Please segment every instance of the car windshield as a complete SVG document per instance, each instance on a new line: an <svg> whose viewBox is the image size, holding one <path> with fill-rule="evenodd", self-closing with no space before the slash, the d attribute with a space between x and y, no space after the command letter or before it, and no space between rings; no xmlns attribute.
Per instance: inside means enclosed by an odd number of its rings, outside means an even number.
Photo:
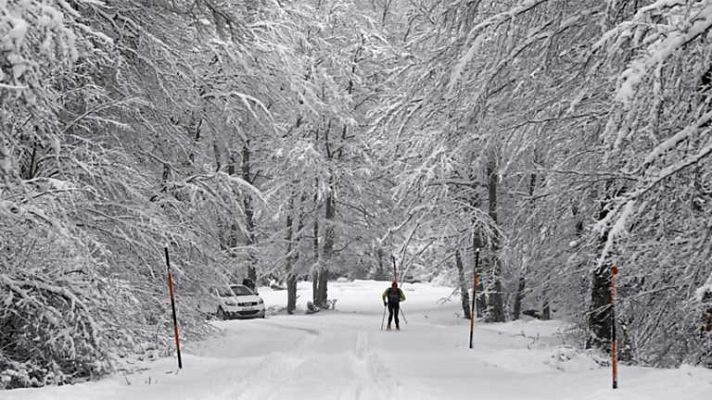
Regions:
<svg viewBox="0 0 712 400"><path fill-rule="evenodd" d="M231 289L227 287L219 287L221 288L217 288L217 290L218 296L223 297L234 297L235 295Z"/></svg>
<svg viewBox="0 0 712 400"><path fill-rule="evenodd" d="M241 296L254 295L253 291L247 287L242 285L233 285L235 286L231 286L232 291L236 294L234 295Z"/></svg>

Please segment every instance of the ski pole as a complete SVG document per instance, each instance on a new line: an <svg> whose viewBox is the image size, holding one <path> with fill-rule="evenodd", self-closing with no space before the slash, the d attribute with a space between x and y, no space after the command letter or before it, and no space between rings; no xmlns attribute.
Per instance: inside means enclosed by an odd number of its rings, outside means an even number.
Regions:
<svg viewBox="0 0 712 400"><path fill-rule="evenodd" d="M383 315L382 317L381 332L384 329L384 325L386 312L387 307L384 303Z"/></svg>
<svg viewBox="0 0 712 400"><path fill-rule="evenodd" d="M617 390L618 384L617 346L615 312L614 305L616 294L616 280L618 272L617 268L614 264L611 268L610 304L611 310L611 355L612 377L612 388Z"/></svg>
<svg viewBox="0 0 712 400"><path fill-rule="evenodd" d="M402 308L399 307L399 311L405 323L408 324L406 317Z"/></svg>

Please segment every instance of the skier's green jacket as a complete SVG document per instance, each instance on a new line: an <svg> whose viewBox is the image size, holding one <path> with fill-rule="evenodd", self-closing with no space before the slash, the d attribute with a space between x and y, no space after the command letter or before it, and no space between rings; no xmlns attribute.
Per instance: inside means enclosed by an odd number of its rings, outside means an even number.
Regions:
<svg viewBox="0 0 712 400"><path fill-rule="evenodd" d="M397 302L401 302L406 300L406 298L402 290L396 286L395 285L392 287L388 288L383 292L382 297L385 305L387 301L391 303L396 303L396 297L394 292L392 297L388 294L391 294L394 289L398 292Z"/></svg>

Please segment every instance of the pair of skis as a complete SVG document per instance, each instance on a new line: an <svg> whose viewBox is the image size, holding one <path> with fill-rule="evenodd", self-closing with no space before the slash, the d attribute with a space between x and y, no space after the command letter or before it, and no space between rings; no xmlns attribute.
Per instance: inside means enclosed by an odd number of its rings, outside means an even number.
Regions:
<svg viewBox="0 0 712 400"><path fill-rule="evenodd" d="M388 306L384 305L384 309L382 319L381 329L383 332L384 328L385 318L387 307ZM403 319L406 324L408 323L404 313L399 306L399 314Z"/></svg>

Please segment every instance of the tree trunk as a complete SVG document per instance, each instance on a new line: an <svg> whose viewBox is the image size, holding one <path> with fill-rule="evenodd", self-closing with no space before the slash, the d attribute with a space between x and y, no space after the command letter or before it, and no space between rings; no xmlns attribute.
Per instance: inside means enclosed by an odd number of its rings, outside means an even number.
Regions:
<svg viewBox="0 0 712 400"><path fill-rule="evenodd" d="M328 267L321 266L319 272L318 278L317 295L316 303L319 307L324 309L328 308L328 286L329 272Z"/></svg>
<svg viewBox="0 0 712 400"><path fill-rule="evenodd" d="M236 246L237 248L240 235L239 226L237 222L231 222L229 226L229 230L227 234L226 246L230 257L235 258L237 257ZM237 161L234 153L231 151L228 157L227 173L231 176L236 175L236 169ZM237 281L243 277L239 261L238 261L230 272L231 274L230 279ZM233 219L237 217L233 215Z"/></svg>
<svg viewBox="0 0 712 400"><path fill-rule="evenodd" d="M588 319L588 324L590 335L585 347L595 347L603 349L607 349L611 338L611 328L612 318L609 301L610 299L610 267L605 261L601 266L595 269L592 276L591 289L591 301ZM607 208L608 200L602 202L598 217L599 222L607 216L608 212ZM608 237L608 230L598 240L598 252L600 253L604 247Z"/></svg>
<svg viewBox="0 0 712 400"><path fill-rule="evenodd" d="M487 297L485 293L485 286L482 277L483 275L478 271L479 280L477 288L476 305L477 311L477 315L481 316L485 315L487 308L488 308Z"/></svg>
<svg viewBox="0 0 712 400"><path fill-rule="evenodd" d="M492 252L491 259L492 263L491 276L491 280L489 290L488 306L485 319L489 322L505 322L502 280L501 238L497 232L492 239ZM494 224L498 226L497 203L498 177L496 160L493 155L487 164L488 195L489 214Z"/></svg>
<svg viewBox="0 0 712 400"><path fill-rule="evenodd" d="M464 269L463 263L461 257L460 251L456 249L455 256L456 266L458 271L458 275L460 287L461 300L464 316L467 320L471 318L470 298L468 288L468 282Z"/></svg>
<svg viewBox="0 0 712 400"><path fill-rule="evenodd" d="M484 279L481 278L485 275L482 273L484 269L482 266L483 265L482 252L480 254L480 263L479 267L475 266L477 274L480 278L478 282L477 289L477 294L475 299L476 303L477 315L484 316L487 308L487 299L484 292ZM473 236L473 255L476 249L482 249L483 244L482 239L479 232L475 232ZM473 256L473 261L475 259Z"/></svg>
<svg viewBox="0 0 712 400"><path fill-rule="evenodd" d="M493 255L492 262L493 266L492 271L492 284L489 290L488 306L487 310L486 319L487 322L505 322L504 304L503 297L503 290L501 278L502 270L501 261L498 255Z"/></svg>
<svg viewBox="0 0 712 400"><path fill-rule="evenodd" d="M314 200L315 208L314 213L313 236L313 249L314 259L312 275L312 300L313 304L318 304L317 300L319 275L318 266L320 261L319 250L319 230L318 207L318 188L319 184L318 177L315 181L315 191Z"/></svg>
<svg viewBox="0 0 712 400"><path fill-rule="evenodd" d="M287 310L288 314L293 314L296 308L297 292L297 278L296 274L292 273L287 276L287 293L288 297L287 306Z"/></svg>
<svg viewBox="0 0 712 400"><path fill-rule="evenodd" d="M548 299L548 295L549 294L545 293L544 298L544 300L542 312L542 320L550 320L551 318L551 311L550 304Z"/></svg>
<svg viewBox="0 0 712 400"><path fill-rule="evenodd" d="M526 281L523 271L519 278L517 291L516 293L515 300L513 305L512 318L514 320L518 320L521 312L521 307L522 301L526 295L524 294L526 287Z"/></svg>
<svg viewBox="0 0 712 400"><path fill-rule="evenodd" d="M526 276L528 269L528 264L525 263L521 273L513 311L514 319L518 319L521 311L521 304L525 296L526 280ZM529 206L532 212L534 212L535 206L534 194L536 189L537 177L537 173L531 173L528 191L529 197ZM545 278L543 294L544 302L542 313L542 319L546 320L550 319L550 313L548 297L548 292L546 288L548 285L548 277ZM541 165L542 161L538 151L535 148L534 153L534 164ZM532 249L532 256L536 257L536 250Z"/></svg>
<svg viewBox="0 0 712 400"><path fill-rule="evenodd" d="M318 284L318 289L316 303L319 307L328 308L328 283L330 262L332 258L335 238L335 231L334 222L335 214L334 193L333 178L330 178L329 189L325 201L325 215L324 238L322 255L320 264Z"/></svg>
<svg viewBox="0 0 712 400"><path fill-rule="evenodd" d="M296 281L295 277L292 252L293 250L293 221L292 214L294 210L294 199L292 194L289 201L289 205L286 220L286 237L287 249L285 270L287 279L287 313L292 314L296 307Z"/></svg>
<svg viewBox="0 0 712 400"><path fill-rule="evenodd" d="M385 280L385 273L383 257L384 257L385 253L382 247L379 246L376 251L377 261L378 265L375 276L375 280Z"/></svg>
<svg viewBox="0 0 712 400"><path fill-rule="evenodd" d="M318 240L319 228L318 218L319 217L315 216L313 227L313 232L314 240L313 238L314 265L312 273L312 303L317 304L318 283L319 277L319 272L317 267L320 261L319 252L319 238Z"/></svg>
<svg viewBox="0 0 712 400"><path fill-rule="evenodd" d="M296 309L297 291L297 284L299 272L294 270L297 266L298 261L300 256L299 245L301 242L304 225L305 215L303 211L303 207L305 203L306 196L302 195L300 201L297 234L296 238L290 242L292 273L287 276L287 290L288 298L287 307L290 314Z"/></svg>
<svg viewBox="0 0 712 400"><path fill-rule="evenodd" d="M318 292L319 272L317 268L314 268L313 272L312 273L312 300L313 304L317 304Z"/></svg>
<svg viewBox="0 0 712 400"><path fill-rule="evenodd" d="M475 296L475 300L477 315L483 316L487 307L487 299L484 292L484 274L482 274L484 261L482 257L483 243L482 234L476 227L473 230L472 245L473 259L473 263L475 259L474 254L477 249L481 249L480 256L480 266L473 266L473 271L476 267L476 272L480 278L477 287L477 295ZM476 176L469 176L470 180L473 182L471 186L472 194L470 198L470 206L474 209L481 209L481 202L477 191L478 187L476 183ZM473 226L476 226L476 222L473 217Z"/></svg>
<svg viewBox="0 0 712 400"><path fill-rule="evenodd" d="M254 212L252 204L252 198L248 195L244 195L243 200L247 231L246 243L248 250L248 256L247 277L254 282L257 282L256 267L256 257L254 256L255 234ZM251 173L250 156L251 154L247 143L243 145L242 154L242 164L241 171L243 180L248 183L253 184Z"/></svg>
<svg viewBox="0 0 712 400"><path fill-rule="evenodd" d="M588 323L590 331L590 336L585 347L595 347L603 349L608 349L611 337L611 313L609 301L610 279L610 267L604 263L601 267L595 270L592 277L591 296L591 304L588 319Z"/></svg>

